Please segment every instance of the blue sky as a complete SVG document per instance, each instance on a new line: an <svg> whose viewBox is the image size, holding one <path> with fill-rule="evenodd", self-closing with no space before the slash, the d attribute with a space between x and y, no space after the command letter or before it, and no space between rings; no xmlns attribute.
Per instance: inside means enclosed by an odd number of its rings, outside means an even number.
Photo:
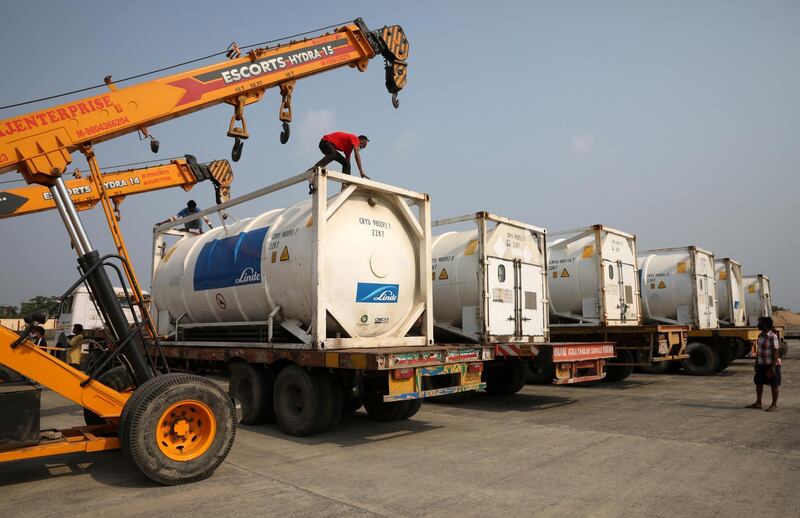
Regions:
<svg viewBox="0 0 800 518"><path fill-rule="evenodd" d="M286 145L279 144L278 93L273 90L246 111L251 137L235 170L234 194L240 194L305 170L318 159L317 138L336 129L369 134L371 141L363 156L367 174L384 181L431 194L436 219L485 209L553 230L603 223L636 233L640 249L695 244L741 261L746 273L765 273L772 278L775 303L800 309L796 200L799 190L800 80L800 3L787 1L555 2L236 2L9 2L4 11L0 40L4 53L0 105L97 84L109 73L118 78L223 50L231 41L249 44L361 17L371 27L401 23L411 43L409 82L395 111L383 86L382 62L374 59L364 74L345 68L298 82L295 94L292 140ZM55 212L1 222L6 244L0 268L0 304L15 304L34 295L62 292L75 277L75 261ZM133 134L96 146L103 167L192 153L202 161L229 157L231 142L225 135L231 109L221 105L150 128L162 144L157 156ZM179 210L191 196L203 207L213 203L211 186L199 185L189 194L174 189L124 201L122 226L141 278L149 279L151 224ZM82 214L97 247L111 251L100 210ZM304 193L300 188L252 205L252 213L298 201ZM48 106L43 104L0 112L1 119Z"/></svg>

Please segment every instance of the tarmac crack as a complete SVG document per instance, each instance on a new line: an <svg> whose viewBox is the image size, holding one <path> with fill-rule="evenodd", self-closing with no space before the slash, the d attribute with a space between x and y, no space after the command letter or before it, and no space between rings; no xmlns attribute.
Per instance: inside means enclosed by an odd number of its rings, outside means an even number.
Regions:
<svg viewBox="0 0 800 518"><path fill-rule="evenodd" d="M259 471L244 466L230 460L226 460L226 464L231 465L242 470L268 480L287 486L310 495L316 496L348 507L378 517L385 518L389 515L384 515L351 503L305 488L284 480L274 477L268 475Z"/></svg>

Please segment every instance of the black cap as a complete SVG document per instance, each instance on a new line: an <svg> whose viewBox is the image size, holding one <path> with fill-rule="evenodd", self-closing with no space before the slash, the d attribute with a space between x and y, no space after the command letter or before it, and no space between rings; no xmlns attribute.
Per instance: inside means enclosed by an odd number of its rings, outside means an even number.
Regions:
<svg viewBox="0 0 800 518"><path fill-rule="evenodd" d="M193 200L189 200L187 203L187 207L192 208L193 208L197 207L197 203Z"/></svg>
<svg viewBox="0 0 800 518"><path fill-rule="evenodd" d="M369 138L367 136L363 135L359 135L358 137L361 141L361 139L368 141L366 142L369 142Z"/></svg>

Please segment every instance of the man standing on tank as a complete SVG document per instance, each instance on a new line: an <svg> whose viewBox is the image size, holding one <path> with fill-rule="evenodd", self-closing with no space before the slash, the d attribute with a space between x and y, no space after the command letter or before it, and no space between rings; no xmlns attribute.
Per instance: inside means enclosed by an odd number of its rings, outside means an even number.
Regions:
<svg viewBox="0 0 800 518"><path fill-rule="evenodd" d="M366 148L369 139L364 135L357 136L353 134L342 132L334 132L323 136L319 144L319 148L325 156L312 167L324 167L331 162L335 161L341 164L343 173L350 175L350 155L354 152L357 165L362 178L369 178L365 173L361 161L359 150Z"/></svg>
<svg viewBox="0 0 800 518"><path fill-rule="evenodd" d="M774 324L771 317L760 317L758 327L761 331L757 341L757 349L754 380L755 381L757 401L747 408L762 409L762 403L763 385L770 385L772 396L771 405L765 410L769 412L776 411L780 384L781 386L781 370L780 345L778 336L774 330Z"/></svg>

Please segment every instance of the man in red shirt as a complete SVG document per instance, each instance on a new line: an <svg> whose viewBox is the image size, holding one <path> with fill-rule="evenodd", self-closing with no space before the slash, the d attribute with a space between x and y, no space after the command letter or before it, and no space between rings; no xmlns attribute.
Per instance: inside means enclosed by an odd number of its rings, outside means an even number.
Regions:
<svg viewBox="0 0 800 518"><path fill-rule="evenodd" d="M323 136L319 144L319 148L325 156L318 162L313 167L324 167L332 161L336 161L342 165L342 173L350 175L350 156L353 151L355 154L355 159L360 172L360 176L364 178L370 178L365 174L360 157L359 150L365 148L370 140L364 135L356 135L343 132L335 132ZM344 155L338 152L341 151Z"/></svg>

